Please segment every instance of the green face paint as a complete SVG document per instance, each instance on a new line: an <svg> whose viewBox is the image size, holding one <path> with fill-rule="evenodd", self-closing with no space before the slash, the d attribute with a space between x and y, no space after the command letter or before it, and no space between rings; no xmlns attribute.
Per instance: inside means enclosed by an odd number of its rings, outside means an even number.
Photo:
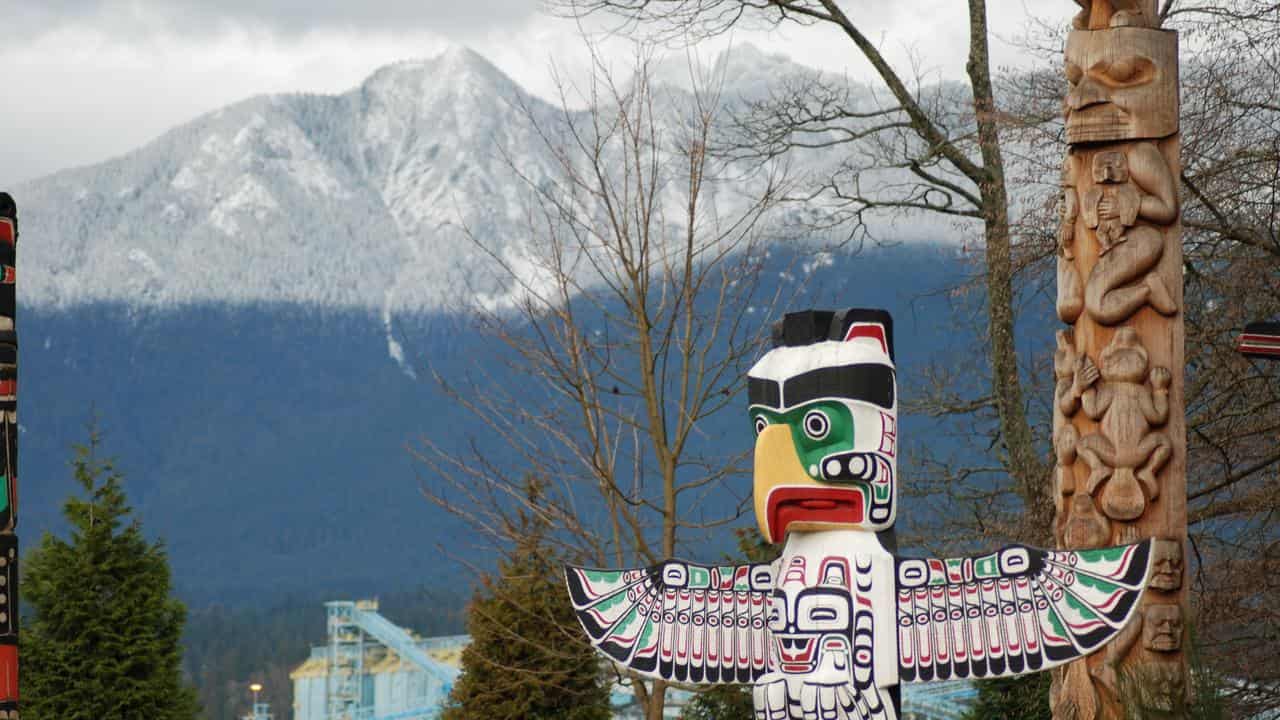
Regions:
<svg viewBox="0 0 1280 720"><path fill-rule="evenodd" d="M756 406L748 409L757 434L767 425L784 424L789 427L797 454L807 473L815 479L820 477L819 468L824 458L831 454L852 451L854 447L855 430L852 414L848 407L842 403L828 400L818 400L797 407L783 413Z"/></svg>

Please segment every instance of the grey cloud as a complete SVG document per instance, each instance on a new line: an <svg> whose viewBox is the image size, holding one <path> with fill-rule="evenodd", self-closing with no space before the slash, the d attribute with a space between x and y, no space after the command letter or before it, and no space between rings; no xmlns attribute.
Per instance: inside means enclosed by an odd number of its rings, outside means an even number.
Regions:
<svg viewBox="0 0 1280 720"><path fill-rule="evenodd" d="M93 25L126 34L142 25L152 29L156 24L183 35L206 35L235 27L264 30L285 35L321 30L425 30L445 34L466 34L522 27L541 11L541 0L300 0L90 0L17 0L17 9L4 13L15 18L25 32L37 34L68 25Z"/></svg>

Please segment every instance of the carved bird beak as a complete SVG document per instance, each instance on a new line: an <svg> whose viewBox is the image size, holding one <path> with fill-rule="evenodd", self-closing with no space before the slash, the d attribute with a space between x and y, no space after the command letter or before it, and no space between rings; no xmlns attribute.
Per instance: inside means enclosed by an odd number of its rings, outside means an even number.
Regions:
<svg viewBox="0 0 1280 720"><path fill-rule="evenodd" d="M834 486L814 480L802 465L793 441L790 427L779 424L766 426L756 439L755 452L753 498L757 520L762 534L769 542L781 542L789 530L821 530L856 526L864 520L866 502L862 489L848 486Z"/></svg>

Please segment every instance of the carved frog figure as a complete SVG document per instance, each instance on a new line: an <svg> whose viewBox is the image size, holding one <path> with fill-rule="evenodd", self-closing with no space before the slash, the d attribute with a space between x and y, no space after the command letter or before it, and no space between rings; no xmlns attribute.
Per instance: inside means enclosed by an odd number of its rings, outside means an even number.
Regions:
<svg viewBox="0 0 1280 720"><path fill-rule="evenodd" d="M1104 513L1114 520L1129 521L1142 516L1148 498L1154 501L1160 493L1156 475L1172 455L1172 446L1167 436L1152 427L1165 425L1169 416L1168 390L1172 377L1167 367L1148 368L1148 356L1132 327L1121 327L1100 356L1100 369L1086 358L1081 365L1079 382L1088 389L1082 393L1082 408L1089 417L1100 422L1099 432L1080 439L1078 452L1091 468L1086 490L1092 495L1101 483L1110 479L1103 491L1100 504Z"/></svg>

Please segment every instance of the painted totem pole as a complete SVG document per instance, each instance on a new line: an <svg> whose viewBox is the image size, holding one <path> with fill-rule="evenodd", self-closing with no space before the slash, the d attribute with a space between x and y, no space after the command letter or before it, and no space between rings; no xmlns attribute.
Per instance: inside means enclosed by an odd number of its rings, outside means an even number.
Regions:
<svg viewBox="0 0 1280 720"><path fill-rule="evenodd" d="M1054 552L1017 545L984 555L953 559L897 557L893 533L898 511L898 410L891 318L882 310L851 309L789 313L775 330L774 345L748 372L748 412L755 434L753 503L761 533L768 541L785 544L775 562L724 567L673 560L651 567L622 570L566 569L567 584L577 615L595 647L615 662L642 676L690 684L753 684L756 720L894 720L900 716L900 683L1019 675L1050 669L1099 650L1113 637L1126 638L1154 562L1159 573L1163 546L1145 539L1125 546ZM1149 584L1160 589L1171 582L1158 573ZM1165 619L1148 617L1146 626L1157 632ZM1151 642L1168 644L1166 633Z"/></svg>
<svg viewBox="0 0 1280 720"><path fill-rule="evenodd" d="M1237 350L1248 357L1259 359L1274 360L1280 360L1280 322L1260 322L1248 323L1239 339L1237 345Z"/></svg>
<svg viewBox="0 0 1280 720"><path fill-rule="evenodd" d="M1136 620L1103 652L1054 672L1053 717L1065 720L1180 716L1190 691L1183 651L1186 635L1187 591L1185 579L1186 500L1183 377L1184 366L1179 195L1179 128L1177 33L1160 29L1155 0L1075 0L1081 7L1065 47L1065 74L1070 87L1063 104L1068 147L1063 164L1057 314L1069 327L1056 334L1054 420L1056 534L1057 547L1079 551L1152 537L1152 576Z"/></svg>
<svg viewBox="0 0 1280 720"><path fill-rule="evenodd" d="M0 269L3 275L0 285L0 432L3 436L0 446L0 530L0 720L18 720L18 551L15 531L17 520L17 447L18 443L17 402L17 360L15 275L17 230L16 206L10 194L0 192Z"/></svg>

